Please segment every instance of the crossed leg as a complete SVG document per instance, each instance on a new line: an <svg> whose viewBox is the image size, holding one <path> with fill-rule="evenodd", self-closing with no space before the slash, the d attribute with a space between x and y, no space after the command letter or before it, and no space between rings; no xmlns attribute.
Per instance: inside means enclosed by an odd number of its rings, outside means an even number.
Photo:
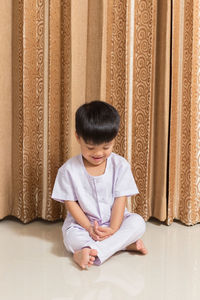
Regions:
<svg viewBox="0 0 200 300"><path fill-rule="evenodd" d="M73 253L73 257L75 262L83 269L87 268L94 264L99 265L102 263L115 253L121 250L136 251L144 255L147 254L147 250L142 242L141 238L144 233L145 229L145 223L143 218L136 214L132 214L127 217L125 217L121 226L119 230L114 234L110 237L100 242L92 240L87 231L81 228L70 228L64 235L64 242L67 249L68 250Z"/></svg>

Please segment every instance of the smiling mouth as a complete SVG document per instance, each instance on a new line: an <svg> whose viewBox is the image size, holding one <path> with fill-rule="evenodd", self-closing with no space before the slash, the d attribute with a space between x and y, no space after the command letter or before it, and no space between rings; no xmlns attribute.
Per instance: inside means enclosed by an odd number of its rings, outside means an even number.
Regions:
<svg viewBox="0 0 200 300"><path fill-rule="evenodd" d="M91 157L95 160L99 160L103 158L104 157Z"/></svg>

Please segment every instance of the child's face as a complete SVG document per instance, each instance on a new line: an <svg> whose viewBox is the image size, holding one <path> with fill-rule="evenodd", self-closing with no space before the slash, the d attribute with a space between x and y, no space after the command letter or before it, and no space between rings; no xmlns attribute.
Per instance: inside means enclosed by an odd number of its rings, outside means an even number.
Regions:
<svg viewBox="0 0 200 300"><path fill-rule="evenodd" d="M87 161L89 163L94 166L98 166L105 162L111 153L113 149L114 143L114 138L112 141L98 145L89 143L86 143L82 138L77 136L77 139L80 145L82 155Z"/></svg>

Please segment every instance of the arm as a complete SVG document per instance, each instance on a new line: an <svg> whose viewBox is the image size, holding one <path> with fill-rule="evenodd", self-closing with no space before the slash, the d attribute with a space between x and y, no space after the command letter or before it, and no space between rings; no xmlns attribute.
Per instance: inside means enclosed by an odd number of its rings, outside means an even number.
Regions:
<svg viewBox="0 0 200 300"><path fill-rule="evenodd" d="M114 231L115 232L119 229L123 220L125 207L126 205L126 197L124 196L122 197L120 197L116 198L112 208L111 218L110 225L110 229L111 227Z"/></svg>
<svg viewBox="0 0 200 300"><path fill-rule="evenodd" d="M95 232L99 237L99 240L102 240L110 236L116 232L120 227L123 220L125 207L126 203L126 197L125 196L121 197L115 198L114 204L113 204L111 216L110 225L109 227L102 227L98 226L97 221L94 226Z"/></svg>
<svg viewBox="0 0 200 300"><path fill-rule="evenodd" d="M69 211L72 216L76 221L77 223L88 231L90 226L91 226L89 219L87 217L79 205L76 201L65 201L65 206L68 211Z"/></svg>
<svg viewBox="0 0 200 300"><path fill-rule="evenodd" d="M93 227L90 222L86 215L77 202L73 201L65 201L65 206L68 211L69 211L72 216L80 226L81 226L88 231L90 235L94 240L98 240L99 239L95 232L94 231Z"/></svg>

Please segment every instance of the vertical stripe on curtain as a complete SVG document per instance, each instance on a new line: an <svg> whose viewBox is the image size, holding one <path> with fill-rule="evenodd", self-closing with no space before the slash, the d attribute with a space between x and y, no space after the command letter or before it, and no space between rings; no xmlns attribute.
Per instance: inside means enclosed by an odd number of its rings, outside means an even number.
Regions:
<svg viewBox="0 0 200 300"><path fill-rule="evenodd" d="M107 12L108 16L107 33L107 65L106 76L107 80L106 91L106 100L116 108L119 112L121 120L119 133L116 139L115 148L114 147L115 152L123 156L125 155L125 148L126 128L125 121L127 112L126 110L125 89L126 75L125 77L126 69L125 59L126 55L126 1L114 0L108 2L108 8Z"/></svg>
<svg viewBox="0 0 200 300"><path fill-rule="evenodd" d="M63 214L63 207L51 199L51 193L58 167L69 157L69 146L68 142L70 118L70 82L71 78L70 71L71 58L70 39L70 1L68 0L48 2L49 1L29 0L22 1L14 1L13 6L13 99L13 156L12 160L13 170L13 185L12 206L11 215L15 216L25 223L37 218L42 218L48 220L53 220L62 218Z"/></svg>
<svg viewBox="0 0 200 300"><path fill-rule="evenodd" d="M155 0L149 1L133 1L129 0L127 3L127 29L126 33L127 37L126 50L126 80L127 84L125 101L126 105L126 156L129 160L139 189L140 194L132 198L130 209L141 214L146 221L152 216L157 218L162 221L166 220L167 184L167 166L168 144L169 104L170 57L171 10L171 1L161 2Z"/></svg>
<svg viewBox="0 0 200 300"><path fill-rule="evenodd" d="M199 136L200 119L199 115L200 105L200 61L199 57L200 49L200 0L195 0L177 1L173 0L173 24L177 24L173 28L172 51L172 82L171 115L170 154L169 177L169 197L168 216L167 220L168 224L172 223L173 219L177 219L188 225L192 225L200 222L200 171L200 162L199 158L200 152Z"/></svg>
<svg viewBox="0 0 200 300"><path fill-rule="evenodd" d="M103 23L103 2L96 0L88 0L88 11L87 34L87 42L86 65L86 77L85 98L85 102L89 102L96 99L100 99L101 89L101 73L102 45Z"/></svg>
<svg viewBox="0 0 200 300"><path fill-rule="evenodd" d="M30 0L32 1L13 1L13 17L13 74L15 74L13 77L13 155L12 159L13 173L13 199L12 215L14 215L24 222L27 222L37 217L41 217L42 207L42 187L43 153L43 140L44 136L43 119L43 86L44 82L43 77L44 66L43 61L43 54L44 34L43 30L44 22L44 6L38 1Z"/></svg>
<svg viewBox="0 0 200 300"><path fill-rule="evenodd" d="M46 201L45 216L42 216L47 220L54 220L62 217L63 213L63 206L62 206L51 199L52 190L58 168L70 157L70 146L69 142L70 134L70 128L71 95L71 0L56 0L49 2L49 45L48 49L49 53L48 77L48 98L43 100L48 104L48 118L47 122L48 130L48 154L47 172L46 176L48 181L48 191ZM45 199L43 199L43 206L45 202Z"/></svg>
<svg viewBox="0 0 200 300"><path fill-rule="evenodd" d="M12 166L11 162L12 152L12 49L11 45L12 41L12 0L9 0L1 2L0 17L0 55L1 59L0 78L0 85L1 89L0 98L0 140L1 144L0 151L0 214L0 219L6 215L9 215L12 203L11 199L12 191Z"/></svg>

